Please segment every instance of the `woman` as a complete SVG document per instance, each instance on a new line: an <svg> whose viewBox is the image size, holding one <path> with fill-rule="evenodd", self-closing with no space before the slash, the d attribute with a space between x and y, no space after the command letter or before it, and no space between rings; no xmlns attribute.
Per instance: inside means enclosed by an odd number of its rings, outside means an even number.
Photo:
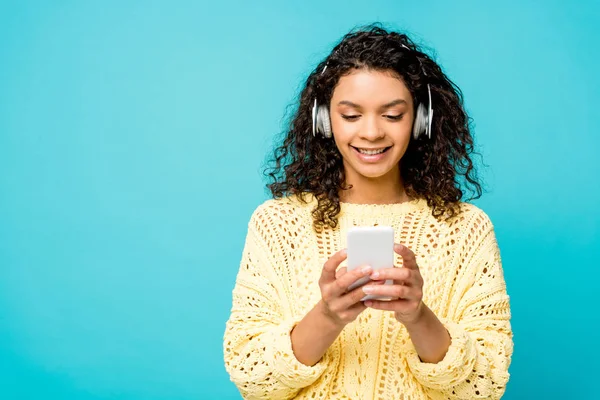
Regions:
<svg viewBox="0 0 600 400"><path fill-rule="evenodd" d="M224 335L225 367L245 399L451 399L500 398L505 390L513 347L509 303L498 247L491 221L482 210L462 200L466 189L482 195L472 162L473 140L459 89L445 76L440 67L405 35L375 27L349 32L308 78L285 139L276 150L270 188L274 198L259 206L252 216L233 295L233 306ZM347 228L389 224L395 231L396 268L374 271L368 266L348 272L344 266ZM365 293L392 296L392 301L361 301ZM352 282L369 275L371 283L347 292ZM380 284L392 279L393 285Z"/></svg>

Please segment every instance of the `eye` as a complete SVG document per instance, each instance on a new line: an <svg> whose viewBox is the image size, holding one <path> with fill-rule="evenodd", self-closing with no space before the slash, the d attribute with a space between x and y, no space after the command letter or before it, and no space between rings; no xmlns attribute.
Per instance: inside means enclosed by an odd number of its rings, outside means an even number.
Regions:
<svg viewBox="0 0 600 400"><path fill-rule="evenodd" d="M386 115L384 116L390 120L394 121L398 121L402 119L404 114L401 114L397 115Z"/></svg>
<svg viewBox="0 0 600 400"><path fill-rule="evenodd" d="M353 121L359 118L361 116L359 115L346 115L342 114L342 118L349 121Z"/></svg>

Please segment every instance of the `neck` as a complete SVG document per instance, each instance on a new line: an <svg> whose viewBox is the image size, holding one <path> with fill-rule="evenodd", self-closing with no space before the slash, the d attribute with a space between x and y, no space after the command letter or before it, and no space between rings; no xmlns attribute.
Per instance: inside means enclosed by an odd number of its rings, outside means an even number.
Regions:
<svg viewBox="0 0 600 400"><path fill-rule="evenodd" d="M346 185L351 185L351 189L343 190L340 194L340 200L343 202L361 204L386 204L401 203L410 200L405 191L403 182L399 168L391 171L384 176L376 178L370 178L350 173L346 170Z"/></svg>

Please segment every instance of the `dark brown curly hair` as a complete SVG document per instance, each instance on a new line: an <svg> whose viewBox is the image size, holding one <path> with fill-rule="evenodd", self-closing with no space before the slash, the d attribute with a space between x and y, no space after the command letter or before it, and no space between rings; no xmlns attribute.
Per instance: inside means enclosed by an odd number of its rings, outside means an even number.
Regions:
<svg viewBox="0 0 600 400"><path fill-rule="evenodd" d="M422 134L417 140L412 137L406 152L400 162L401 173L407 195L411 198L424 198L433 211L433 216L451 218L458 212L458 205L467 190L471 195L470 200L481 197L482 189L471 156L474 152L474 143L470 128L470 120L463 106L462 92L442 71L439 65L426 54L405 34L387 30L378 25L370 25L347 33L327 57L309 75L302 90L282 142L275 148L273 156L264 172L271 182L266 185L275 199L296 194L303 202L306 194L313 194L319 203L313 211L314 227L317 231L325 227L335 228L340 210L340 192L346 188L342 157L333 140L318 135L313 138L311 113L315 97L319 104L329 104L334 90L341 77L357 69L367 69L381 71L393 71L400 76L412 95L414 104L418 104L420 99L427 101L427 82L430 86L434 111L431 140Z"/></svg>

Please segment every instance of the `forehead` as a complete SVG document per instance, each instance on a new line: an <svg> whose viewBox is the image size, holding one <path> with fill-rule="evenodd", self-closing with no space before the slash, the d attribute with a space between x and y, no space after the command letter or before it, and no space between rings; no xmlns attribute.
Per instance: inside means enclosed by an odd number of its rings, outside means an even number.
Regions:
<svg viewBox="0 0 600 400"><path fill-rule="evenodd" d="M347 75L341 77L337 85L334 90L332 98L338 101L345 100L363 101L364 102L382 101L386 102L400 98L408 102L411 97L410 92L400 77L392 71L381 71L362 69L353 71Z"/></svg>

